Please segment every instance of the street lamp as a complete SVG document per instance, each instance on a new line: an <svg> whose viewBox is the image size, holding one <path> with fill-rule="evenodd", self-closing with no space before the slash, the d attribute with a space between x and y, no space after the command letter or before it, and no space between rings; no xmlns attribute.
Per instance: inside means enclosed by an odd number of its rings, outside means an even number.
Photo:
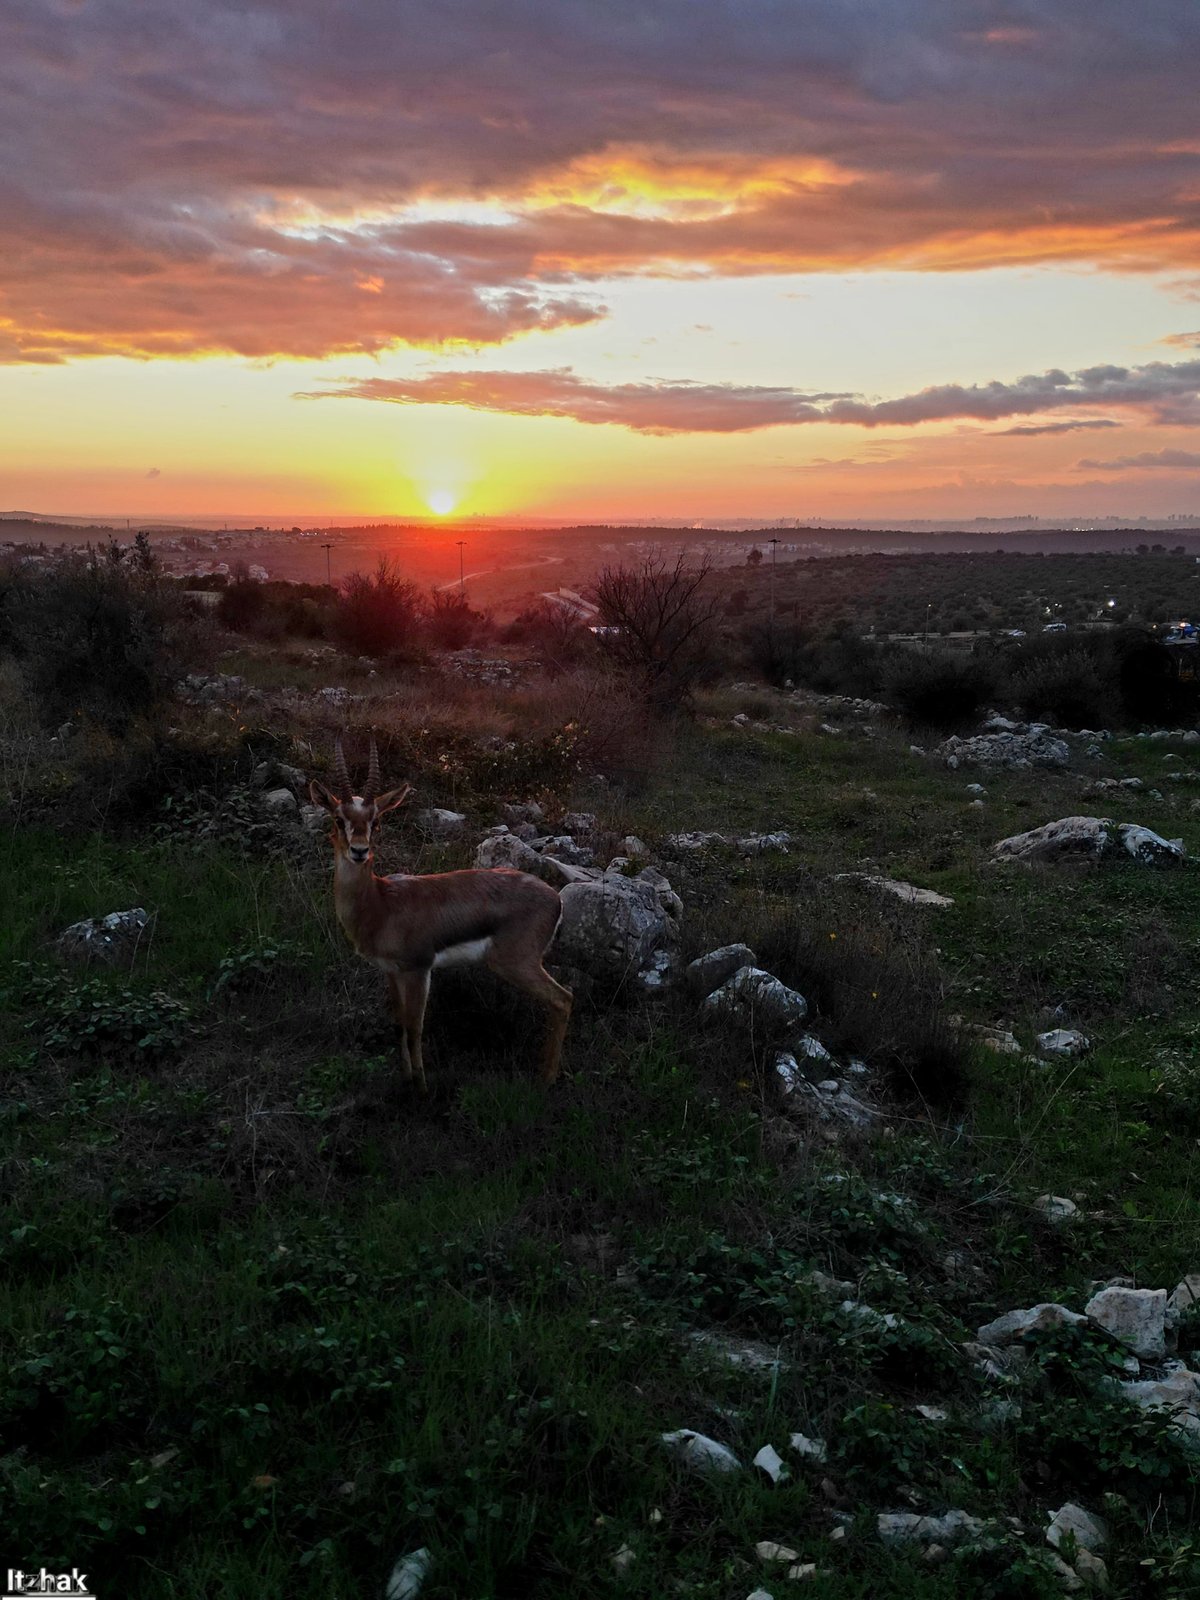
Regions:
<svg viewBox="0 0 1200 1600"><path fill-rule="evenodd" d="M330 553L333 547L331 543L324 543L322 546L326 553L327 563L327 584L331 587L331 557Z"/></svg>
<svg viewBox="0 0 1200 1600"><path fill-rule="evenodd" d="M465 598L464 554L463 556L465 540L461 540L456 541L459 550L460 558L460 598Z"/></svg>

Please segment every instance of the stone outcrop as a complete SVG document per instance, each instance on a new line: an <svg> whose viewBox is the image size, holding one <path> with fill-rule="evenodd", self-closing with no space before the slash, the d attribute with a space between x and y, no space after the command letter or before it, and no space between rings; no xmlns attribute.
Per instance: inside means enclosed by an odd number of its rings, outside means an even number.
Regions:
<svg viewBox="0 0 1200 1600"><path fill-rule="evenodd" d="M1000 841L991 848L995 860L1050 864L1065 860L1098 862L1107 859L1129 857L1142 865L1176 865L1186 859L1182 841L1167 841L1146 828L1133 824L1118 824L1111 819L1087 816L1069 816Z"/></svg>
<svg viewBox="0 0 1200 1600"><path fill-rule="evenodd" d="M133 958L148 930L151 920L144 908L136 907L126 911L111 913L103 917L83 920L66 928L56 939L56 949L64 959L79 963L99 962L109 966L127 965Z"/></svg>

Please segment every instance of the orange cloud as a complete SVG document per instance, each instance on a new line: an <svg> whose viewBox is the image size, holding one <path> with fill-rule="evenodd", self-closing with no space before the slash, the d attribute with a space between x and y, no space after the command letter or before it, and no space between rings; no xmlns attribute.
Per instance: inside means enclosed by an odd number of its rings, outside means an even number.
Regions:
<svg viewBox="0 0 1200 1600"><path fill-rule="evenodd" d="M361 0L332 14L325 0L157 0L75 4L9 0L0 9L0 198L6 237L0 260L0 360L46 362L93 354L307 356L454 342L489 344L602 315L588 284L608 274L749 274L866 268L969 269L1035 262L1092 262L1127 271L1192 266L1200 253L1200 200L1192 126L1200 15L1192 0L1156 0L1150 11L1111 0L1031 0L1017 9L979 0L965 29L939 0L898 0L884 8L817 0L803 6L748 6L744 0L618 0L592 7L531 0L505 7L468 0L433 17L417 0Z"/></svg>

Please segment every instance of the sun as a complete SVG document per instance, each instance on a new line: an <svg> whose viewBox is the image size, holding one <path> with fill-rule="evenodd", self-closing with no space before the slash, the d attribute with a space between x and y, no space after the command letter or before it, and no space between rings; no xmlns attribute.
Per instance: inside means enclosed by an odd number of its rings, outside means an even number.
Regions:
<svg viewBox="0 0 1200 1600"><path fill-rule="evenodd" d="M438 489L427 493L426 500L428 507L436 516L443 517L449 515L455 508L458 497L453 491L445 489Z"/></svg>

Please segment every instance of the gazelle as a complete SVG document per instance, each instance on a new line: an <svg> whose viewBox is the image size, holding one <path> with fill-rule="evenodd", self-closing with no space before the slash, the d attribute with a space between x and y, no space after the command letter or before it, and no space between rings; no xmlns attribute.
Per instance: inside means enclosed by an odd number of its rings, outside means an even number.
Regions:
<svg viewBox="0 0 1200 1600"><path fill-rule="evenodd" d="M481 960L495 975L539 1001L550 1015L541 1071L542 1082L552 1083L558 1075L561 1050L572 1008L572 994L547 973L542 962L558 928L562 908L557 890L531 875L504 868L463 870L437 874L377 876L372 871L373 837L382 817L405 802L412 791L408 784L381 794L378 750L372 736L368 774L363 794L355 797L340 739L335 747L336 794L315 779L310 784L311 799L329 812L333 822L335 908L340 925L357 952L386 972L404 1076L426 1091L421 1040L433 967Z"/></svg>

